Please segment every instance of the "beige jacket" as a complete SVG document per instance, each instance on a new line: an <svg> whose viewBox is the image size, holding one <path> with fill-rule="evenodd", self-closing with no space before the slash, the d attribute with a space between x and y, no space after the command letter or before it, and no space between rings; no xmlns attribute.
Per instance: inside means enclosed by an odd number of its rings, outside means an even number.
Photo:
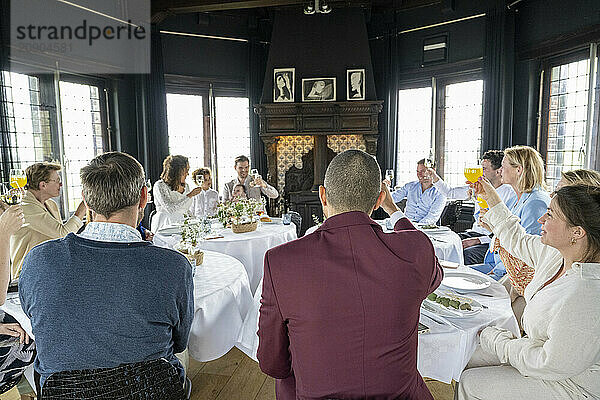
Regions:
<svg viewBox="0 0 600 400"><path fill-rule="evenodd" d="M26 192L22 202L22 206L25 218L25 225L18 230L11 238L10 247L12 267L11 268L11 276L13 280L19 276L25 256L32 248L41 243L48 240L60 238L65 236L71 232L76 232L84 224L75 214L63 225L57 203L51 199L47 200L44 205L38 201L32 193Z"/></svg>

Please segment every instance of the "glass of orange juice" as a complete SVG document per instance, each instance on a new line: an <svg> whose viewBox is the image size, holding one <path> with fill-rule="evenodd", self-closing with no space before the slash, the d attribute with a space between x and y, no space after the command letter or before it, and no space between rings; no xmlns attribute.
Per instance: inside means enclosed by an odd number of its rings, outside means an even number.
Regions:
<svg viewBox="0 0 600 400"><path fill-rule="evenodd" d="M479 178L479 177L483 176L483 170L481 166L476 166L478 167L465 167L464 170L464 175L468 182L475 183Z"/></svg>
<svg viewBox="0 0 600 400"><path fill-rule="evenodd" d="M489 207L485 199L484 199L479 195L477 195L476 200L478 203L481 209L488 209Z"/></svg>

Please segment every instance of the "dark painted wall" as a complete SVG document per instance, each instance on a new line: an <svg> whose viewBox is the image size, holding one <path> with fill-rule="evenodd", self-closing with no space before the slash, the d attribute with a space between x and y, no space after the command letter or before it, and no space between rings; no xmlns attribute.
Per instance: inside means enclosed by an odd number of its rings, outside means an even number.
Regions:
<svg viewBox="0 0 600 400"><path fill-rule="evenodd" d="M273 31L261 103L273 103L273 68L295 67L295 102L302 102L301 82L302 78L315 78L336 77L336 101L346 101L346 69L365 69L365 100L377 100L373 77L370 53L363 11L357 8L347 8L337 9L329 14L304 15L300 8L277 12L274 21Z"/></svg>

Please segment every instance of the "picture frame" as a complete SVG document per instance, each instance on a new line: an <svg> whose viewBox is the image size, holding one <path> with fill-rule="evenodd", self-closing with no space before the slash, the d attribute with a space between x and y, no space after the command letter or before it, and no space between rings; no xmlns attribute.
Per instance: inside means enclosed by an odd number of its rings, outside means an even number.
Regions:
<svg viewBox="0 0 600 400"><path fill-rule="evenodd" d="M328 77L326 78L302 78L302 102L336 101L336 77Z"/></svg>
<svg viewBox="0 0 600 400"><path fill-rule="evenodd" d="M295 94L295 68L275 68L273 75L273 102L294 102Z"/></svg>
<svg viewBox="0 0 600 400"><path fill-rule="evenodd" d="M350 101L361 100L365 100L365 69L348 69L346 77L347 77L347 100Z"/></svg>

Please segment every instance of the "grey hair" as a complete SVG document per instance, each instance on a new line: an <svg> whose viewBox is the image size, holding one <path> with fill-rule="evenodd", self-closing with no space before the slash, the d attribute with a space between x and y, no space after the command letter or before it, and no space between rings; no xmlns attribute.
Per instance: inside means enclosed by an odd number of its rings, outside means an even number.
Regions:
<svg viewBox="0 0 600 400"><path fill-rule="evenodd" d="M126 153L116 152L108 152L94 158L80 170L80 174L83 190L83 195L89 208L95 212L108 218L119 211L139 203L141 196L141 190L145 183L145 175L143 167L136 159Z"/></svg>
<svg viewBox="0 0 600 400"><path fill-rule="evenodd" d="M373 209L381 190L381 173L379 165L374 157L360 150L347 150L335 156L326 170L324 183L327 201L336 212L340 213L352 211L361 211L369 214Z"/></svg>

